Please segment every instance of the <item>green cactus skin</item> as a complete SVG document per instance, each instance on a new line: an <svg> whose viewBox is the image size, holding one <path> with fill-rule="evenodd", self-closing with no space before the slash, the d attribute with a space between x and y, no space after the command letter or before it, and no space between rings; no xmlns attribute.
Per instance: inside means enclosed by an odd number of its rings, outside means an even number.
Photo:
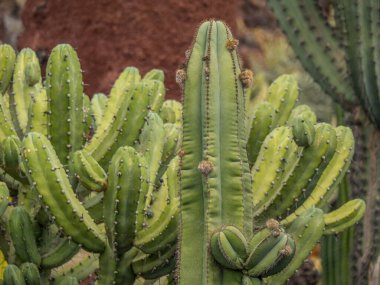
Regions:
<svg viewBox="0 0 380 285"><path fill-rule="evenodd" d="M233 226L226 226L223 227L212 235L211 241L210 245L213 256L222 266L235 270L236 269L242 269L245 261L248 256L247 249L248 251L248 245L245 237L238 229Z"/></svg>
<svg viewBox="0 0 380 285"><path fill-rule="evenodd" d="M23 134L26 131L30 115L30 106L34 97L41 92L42 86L41 71L37 57L34 51L28 48L24 49L18 54L13 77L13 96L12 96L14 104L15 112L17 118L16 124L21 130Z"/></svg>
<svg viewBox="0 0 380 285"><path fill-rule="evenodd" d="M105 249L102 253L99 258L99 268L97 285L102 285L115 284L115 276L117 272L116 269L116 257L114 251L107 243Z"/></svg>
<svg viewBox="0 0 380 285"><path fill-rule="evenodd" d="M150 192L152 192L156 185L155 184L157 174L161 164L161 158L162 158L165 140L165 134L164 125L161 118L155 113L149 112L147 116L146 123L143 128L139 137L139 143L135 146L136 150L142 154L146 159L149 163L148 167L149 179L149 184Z"/></svg>
<svg viewBox="0 0 380 285"><path fill-rule="evenodd" d="M291 75L282 75L273 82L270 86L268 92L268 96L267 100L273 107L275 111L275 115L273 119L273 125L278 126L282 125L287 121L290 114L295 104L298 99L298 85L296 79Z"/></svg>
<svg viewBox="0 0 380 285"><path fill-rule="evenodd" d="M3 215L7 208L9 203L9 190L6 184L6 183L0 181L0 219L2 215Z"/></svg>
<svg viewBox="0 0 380 285"><path fill-rule="evenodd" d="M121 146L132 146L137 140L145 121L145 118L148 112L149 98L149 90L144 83L135 83L137 75L130 70L126 70L120 76L112 89L101 124L97 129L90 143L86 145L84 149L96 159L102 167L107 167L113 153Z"/></svg>
<svg viewBox="0 0 380 285"><path fill-rule="evenodd" d="M97 162L93 157L84 151L78 151L73 154L74 168L75 174L79 181L89 190L99 192L104 190L107 186L107 175L101 166Z"/></svg>
<svg viewBox="0 0 380 285"><path fill-rule="evenodd" d="M79 250L80 248L77 244L70 239L66 237L62 237L62 233L55 224L50 224L47 229L42 231L41 238L39 250L41 254L41 267L45 269L51 269L59 266L70 260Z"/></svg>
<svg viewBox="0 0 380 285"><path fill-rule="evenodd" d="M48 206L50 211L53 215L58 223L63 229L67 235L71 237L76 243L83 245L84 248L94 252L101 252L104 248L104 237L88 213L76 198L69 181L67 175L50 142L45 136L32 132L23 140L23 159L29 174L32 184L38 192L43 200L44 204Z"/></svg>
<svg viewBox="0 0 380 285"><path fill-rule="evenodd" d="M177 267L178 277L178 284L241 284L241 273L227 270L222 271L220 267L214 262L207 246L214 231L222 225L227 224L232 224L248 233L252 231L252 194L250 190L250 178L249 167L245 150L246 142L245 119L245 99L243 93L243 86L239 80L240 70L239 62L235 50L226 48L226 44L231 41L232 36L225 24L219 21L209 21L202 24L194 41L186 66L186 71L176 72L179 80L184 79L183 86L184 90L182 159L181 164L181 215L179 239L179 253ZM198 225L193 226L196 220Z"/></svg>
<svg viewBox="0 0 380 285"><path fill-rule="evenodd" d="M55 47L51 53L47 64L46 75L46 89L48 101L49 133L49 138L57 153L59 159L64 165L68 165L70 180L73 180L73 173L72 156L74 152L82 147L83 141L84 122L83 107L83 88L82 75L79 60L76 52L69 44L62 44Z"/></svg>
<svg viewBox="0 0 380 285"><path fill-rule="evenodd" d="M64 267L54 269L51 274L51 278L57 281L67 276L75 277L79 282L87 278L99 268L99 261L98 254L88 254L82 251L77 255L81 256L77 259L79 260L74 260L70 262L70 266L62 266Z"/></svg>
<svg viewBox="0 0 380 285"><path fill-rule="evenodd" d="M174 258L176 250L176 246L171 246L155 254L146 255L139 259L137 259L132 263L132 267L135 274L143 277L146 279L155 279L162 276L166 275L174 269L175 265L175 260Z"/></svg>
<svg viewBox="0 0 380 285"><path fill-rule="evenodd" d="M105 94L101 93L95 93L91 99L91 105L90 103L91 109L91 114L92 114L95 127L95 129L100 125L105 111L108 100L108 98Z"/></svg>
<svg viewBox="0 0 380 285"><path fill-rule="evenodd" d="M296 250L294 241L290 236L284 233L280 233L276 236L270 236L257 245L248 258L245 265L248 271L248 275L252 277L264 277L272 275L279 272L287 266L291 261L294 256L295 250Z"/></svg>
<svg viewBox="0 0 380 285"><path fill-rule="evenodd" d="M299 199L302 204L303 205L299 207L283 221L284 224L290 222L308 208L315 206L320 206L329 195L337 186L343 178L350 164L354 151L354 141L352 132L349 128L343 127L336 128L337 140L337 146L334 154L316 183L315 188L311 195L306 195L304 200Z"/></svg>
<svg viewBox="0 0 380 285"><path fill-rule="evenodd" d="M11 81L15 63L16 58L16 54L14 50L10 45L6 44L1 44L0 47L0 96L4 94L7 90L9 86Z"/></svg>
<svg viewBox="0 0 380 285"><path fill-rule="evenodd" d="M141 216L138 220L143 220L143 226L137 231L134 245L146 253L154 253L171 244L177 239L177 218L179 210L179 199L178 201L179 187L178 175L179 167L179 158L172 160L167 171L163 177L163 181L160 188L156 190L152 193L152 200L147 199L144 210L144 212L139 211L138 215Z"/></svg>
<svg viewBox="0 0 380 285"><path fill-rule="evenodd" d="M0 163L4 169L9 174L16 179L22 182L26 182L24 171L25 170L22 165L20 156L21 152L20 147L21 149L21 143L20 139L16 136L8 136L4 141L0 143L0 149L2 158Z"/></svg>
<svg viewBox="0 0 380 285"><path fill-rule="evenodd" d="M313 144L302 151L301 156L291 175L287 181L280 194L275 198L270 206L264 211L260 217L264 221L269 218L274 217L286 216L288 212L295 208L294 204L296 203L296 207L302 203L298 202L299 197L303 197L304 193L312 191L327 164L332 158L336 149L336 132L330 125L323 123L316 125L316 132ZM317 168L320 171L316 171Z"/></svg>
<svg viewBox="0 0 380 285"><path fill-rule="evenodd" d="M345 73L346 68L343 51L339 48L339 43L337 43L333 33L324 22L323 17L318 11L308 12L307 15L302 13L302 9L314 10L317 4L312 0L301 3L293 0L289 1L280 1L270 0L269 4L277 18L281 27L282 27L298 57L306 70L311 74L326 93L331 95L336 100L346 104L353 101L354 97L354 92L349 81ZM356 72L353 77L355 82L359 77ZM350 20L350 25L355 16L351 15ZM357 27L354 22L351 27ZM349 35L353 29L348 29ZM353 5L344 3L344 6ZM356 55L358 50L355 50Z"/></svg>
<svg viewBox="0 0 380 285"><path fill-rule="evenodd" d="M163 82L164 82L165 78L164 72L162 70L158 69L152 69L144 75L143 80L157 80Z"/></svg>
<svg viewBox="0 0 380 285"><path fill-rule="evenodd" d="M169 165L172 160L176 155L179 150L182 140L181 136L182 134L181 129L177 124L166 123L164 126L164 144L162 152L161 161L156 177L155 181L155 185L160 185L160 181L159 181L167 169Z"/></svg>
<svg viewBox="0 0 380 285"><path fill-rule="evenodd" d="M315 133L315 129L313 124L308 120L298 118L296 119L295 119L291 122L294 139L298 146L305 147L310 146L312 143L314 139Z"/></svg>
<svg viewBox="0 0 380 285"><path fill-rule="evenodd" d="M164 123L170 123L180 125L182 121L182 104L177 101L173 100L165 100L162 105L159 114L162 119Z"/></svg>
<svg viewBox="0 0 380 285"><path fill-rule="evenodd" d="M132 267L132 263L139 251L137 248L133 247L128 251L123 254L118 263L117 268L117 274L115 278L116 284L134 284L136 277L135 273L133 271Z"/></svg>
<svg viewBox="0 0 380 285"><path fill-rule="evenodd" d="M147 190L147 176L145 168L146 164L143 158L132 147L123 147L116 152L111 161L108 175L109 177L109 187L105 193L104 202L104 216L109 246L114 250L115 254L122 254L132 247L135 236L137 224L136 219L136 214L140 200L140 196L145 197Z"/></svg>
<svg viewBox="0 0 380 285"><path fill-rule="evenodd" d="M86 95L84 93L83 100L83 124L84 122L83 136L88 143L89 139L89 138L91 134L93 126L93 117L91 111L92 111L91 108L90 103L91 105L90 98Z"/></svg>
<svg viewBox="0 0 380 285"><path fill-rule="evenodd" d="M15 248L17 257L24 262L32 262L38 265L41 263L41 256L38 250L36 242L36 238L33 229L32 221L27 211L22 207L14 207L10 215L9 222L9 228L12 241Z"/></svg>
<svg viewBox="0 0 380 285"><path fill-rule="evenodd" d="M336 234L349 227L353 225L360 220L363 215L365 211L365 204L363 200L358 199L354 199L344 204L336 210L324 215L324 219L326 227L324 233L325 234Z"/></svg>
<svg viewBox="0 0 380 285"><path fill-rule="evenodd" d="M59 279L59 280L54 283L56 285L79 285L79 283L78 279L72 276L64 276L64 277Z"/></svg>
<svg viewBox="0 0 380 285"><path fill-rule="evenodd" d="M9 136L13 136L11 135L17 136L17 134L12 123L11 116L8 112L7 108L5 108L4 98L0 96L0 142L1 142Z"/></svg>
<svg viewBox="0 0 380 285"><path fill-rule="evenodd" d="M10 264L5 268L4 273L4 284L11 285L26 285L23 275L21 271L16 265Z"/></svg>
<svg viewBox="0 0 380 285"><path fill-rule="evenodd" d="M254 194L253 205L254 205L253 212L255 218L267 208L280 192L283 185L291 174L299 159L298 148L293 139L292 130L288 127L280 127L275 129L268 135L263 144L254 166L252 168L252 189Z"/></svg>
<svg viewBox="0 0 380 285"><path fill-rule="evenodd" d="M158 112L160 109L163 103L165 96L166 91L163 82L158 80L144 80L143 82L146 84L149 89L150 90L148 95L149 97L149 106L150 110L154 112Z"/></svg>
<svg viewBox="0 0 380 285"><path fill-rule="evenodd" d="M23 263L20 267L20 269L24 278L26 285L39 285L41 284L40 273L38 268L36 264L32 263Z"/></svg>
<svg viewBox="0 0 380 285"><path fill-rule="evenodd" d="M317 121L316 114L312 111L310 107L306 105L297 105L292 111L288 119L287 125L291 126L294 119L301 119L310 121L311 124L314 125L318 122Z"/></svg>
<svg viewBox="0 0 380 285"><path fill-rule="evenodd" d="M47 97L46 90L42 88L32 99L31 108L30 126L29 127L30 131L37 132L42 134L46 136L48 136L48 128L49 124L48 111L48 99Z"/></svg>
<svg viewBox="0 0 380 285"><path fill-rule="evenodd" d="M324 228L323 211L317 208L310 208L305 211L303 215L297 218L285 231L294 239L296 245L297 245L295 254L290 262L283 270L276 274L272 276L267 278L266 282L269 284L285 284L288 278L292 276L295 270L301 266L305 259L310 253L311 250L319 239L320 239L323 233Z"/></svg>
<svg viewBox="0 0 380 285"><path fill-rule="evenodd" d="M272 129L273 125L273 121L275 116L275 112L273 106L268 102L261 102L257 107L254 112L252 121L250 131L249 137L247 145L247 150L249 162L251 167L255 162L259 153L261 146L265 139Z"/></svg>

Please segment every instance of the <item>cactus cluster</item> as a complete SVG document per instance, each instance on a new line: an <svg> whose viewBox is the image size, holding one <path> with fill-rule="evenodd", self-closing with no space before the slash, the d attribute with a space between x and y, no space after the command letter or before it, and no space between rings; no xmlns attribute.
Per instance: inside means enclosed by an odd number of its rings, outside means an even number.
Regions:
<svg viewBox="0 0 380 285"><path fill-rule="evenodd" d="M344 256L346 251L352 254L353 264L342 262L333 255L326 255L324 272L331 276L324 279L330 284L366 284L370 282L376 283L376 275L373 271L377 259L380 254L380 226L378 205L380 200L379 189L379 137L380 115L380 82L379 78L380 64L379 50L380 4L375 0L362 1L352 0L342 1L336 0L330 1L328 10L324 11L316 0L297 1L293 0L269 0L268 2L295 53L305 69L329 96L336 100L351 118L347 119L356 130L355 135L359 155L355 156L353 166L355 173L350 177L351 183L346 185L352 189L341 189L347 193L345 201L351 197L358 197L365 198L368 205L363 223L356 227L355 237L347 232L340 238L348 240L338 252ZM331 272L331 267L340 268L335 273ZM348 281L345 276L351 276ZM335 242L330 239L329 244Z"/></svg>
<svg viewBox="0 0 380 285"><path fill-rule="evenodd" d="M287 75L281 76L270 86L268 100L257 105L252 120L247 122L244 90L253 80L252 73L241 69L236 50L237 42L226 25L218 20L202 23L183 67L177 74L184 91L183 110L183 142L181 150L181 206L177 276L178 284L283 284L302 263L322 235L335 234L354 224L362 217L365 207L363 200L353 200L329 213L326 206L349 167L354 149L354 142L351 130L341 126L335 128L329 124L317 123L315 114L305 105L296 106L298 87L294 77ZM200 265L194 269L193 264Z"/></svg>
<svg viewBox="0 0 380 285"><path fill-rule="evenodd" d="M267 101L256 106L252 120L247 119L245 89L253 83L253 72L242 70L236 50L238 43L224 22L212 20L202 23L183 67L177 73L177 79L184 90L183 104L164 99L165 92L163 71L153 69L142 78L137 68L128 67L121 73L108 96L97 92L91 99L83 93L82 75L77 54L70 45L59 45L52 50L47 66L46 80L42 81L40 68L33 51L24 49L17 56L9 46L1 45L0 158L0 211L2 235L0 249L7 263L4 273L4 284L76 284L95 271L98 284L133 284L139 279L154 281L164 277L168 284L283 284L302 263L321 236L337 233L357 222L362 216L365 206L362 200L354 200L329 213L326 206L349 166L353 152L353 138L350 129L316 122L315 114L305 105L296 106L298 87L293 76L283 75L271 85Z"/></svg>
<svg viewBox="0 0 380 285"><path fill-rule="evenodd" d="M0 46L1 81L0 112L0 164L1 168L0 199L1 230L4 234L1 239L0 248L8 265L0 278L6 284L75 284L97 270L99 284L132 284L139 275L147 279L157 279L173 270L178 211L178 159L176 155L181 139L181 104L169 100L164 102L165 93L164 76L161 70L153 69L142 78L138 70L133 67L126 68L118 78L108 96L98 93L91 99L83 93L82 73L76 52L71 46L64 44L53 48L47 64L46 80L42 82L40 65L33 50L24 48L17 56L9 45Z"/></svg>

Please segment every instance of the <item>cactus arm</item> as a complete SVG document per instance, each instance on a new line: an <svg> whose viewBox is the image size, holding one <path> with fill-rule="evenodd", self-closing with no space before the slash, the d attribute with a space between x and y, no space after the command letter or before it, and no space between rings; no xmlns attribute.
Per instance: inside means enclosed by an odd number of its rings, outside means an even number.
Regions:
<svg viewBox="0 0 380 285"><path fill-rule="evenodd" d="M165 275L169 273L174 267L174 263L171 261L175 254L176 250L176 246L171 246L156 254L146 255L134 261L132 265L133 270L136 275L140 275L146 279L155 279ZM168 264L170 268L169 272L166 272ZM165 273L161 272L163 266L165 269Z"/></svg>
<svg viewBox="0 0 380 285"><path fill-rule="evenodd" d="M9 222L9 228L12 241L15 248L17 257L24 262L32 262L39 266L41 261L41 257L39 253L37 248L36 239L32 226L32 221L27 211L22 207L15 207L12 211L10 215Z"/></svg>
<svg viewBox="0 0 380 285"><path fill-rule="evenodd" d="M112 248L107 244L104 251L101 254L99 258L99 268L97 285L102 285L115 284L116 266L116 257Z"/></svg>
<svg viewBox="0 0 380 285"><path fill-rule="evenodd" d="M0 97L0 142L1 142L6 138L13 135L16 136L17 134L13 126L10 114L9 115L6 108L5 107L4 97Z"/></svg>
<svg viewBox="0 0 380 285"><path fill-rule="evenodd" d="M101 123L104 113L107 104L108 98L105 94L101 93L95 93L91 99L91 104L90 102L91 109L91 113L93 117L95 128L96 129Z"/></svg>
<svg viewBox="0 0 380 285"><path fill-rule="evenodd" d="M149 89L150 90L148 95L149 97L149 106L150 110L154 112L158 112L160 110L164 100L166 91L163 82L158 80L144 80L144 81Z"/></svg>
<svg viewBox="0 0 380 285"><path fill-rule="evenodd" d="M86 188L90 190L99 192L105 189L107 185L107 175L101 166L97 163L95 159L90 155L84 151L78 151L74 153L73 157L75 174L78 179Z"/></svg>
<svg viewBox="0 0 380 285"><path fill-rule="evenodd" d="M329 192L333 190L342 180L351 162L354 150L354 142L353 135L350 129L345 127L336 127L337 139L337 145L335 153L319 178L312 192L296 210L282 221L285 224L291 222L297 216L302 213L305 209L322 204L328 196Z"/></svg>
<svg viewBox="0 0 380 285"><path fill-rule="evenodd" d="M98 127L90 143L85 146L84 150L93 156L99 163L103 167L107 166L113 153L121 146L132 146L137 140L145 121L145 118L148 112L149 98L148 94L149 90L144 83L139 83L134 85L131 83L125 83L125 75L122 74L116 82L111 92L102 122Z"/></svg>
<svg viewBox="0 0 380 285"><path fill-rule="evenodd" d="M303 192L306 192L310 182L314 180L317 181L317 177L320 177L322 173L322 166L332 159L336 145L336 134L334 129L330 126L326 124L320 124L316 126L316 133L314 141L312 145L303 149L298 163L280 193L273 201L271 205L262 213L261 217L264 221L269 218L274 217L280 217L290 211L294 204L298 205L297 201L298 197L303 197ZM316 171L316 169L321 169L321 171Z"/></svg>
<svg viewBox="0 0 380 285"><path fill-rule="evenodd" d="M174 100L165 100L162 105L159 114L162 119L164 123L170 123L180 125L182 121L182 104Z"/></svg>
<svg viewBox="0 0 380 285"><path fill-rule="evenodd" d="M48 100L45 88L41 88L38 93L37 92L33 98L32 97L31 110L31 116L29 129L31 131L40 133L46 136L48 136L48 126L49 122L48 117Z"/></svg>
<svg viewBox="0 0 380 285"><path fill-rule="evenodd" d="M150 192L156 187L155 183L157 174L160 167L162 158L165 140L165 134L164 125L161 119L157 114L153 112L149 112L145 124L139 137L139 143L135 146L136 150L144 156L149 163L148 167L149 177L149 187L151 188Z"/></svg>
<svg viewBox="0 0 380 285"><path fill-rule="evenodd" d="M107 236L110 247L115 250L115 254L122 254L131 248L135 237L136 227L136 212L139 200L139 195L144 195L142 186L146 178L142 174L142 167L144 167L141 156L132 147L123 147L118 150L112 158L109 170L109 187L105 193L104 202L104 213Z"/></svg>
<svg viewBox="0 0 380 285"><path fill-rule="evenodd" d="M7 208L9 203L9 190L6 184L6 183L0 181L0 217L3 215Z"/></svg>
<svg viewBox="0 0 380 285"><path fill-rule="evenodd" d="M285 269L275 275L272 276L266 279L266 284L274 285L281 284L285 284L286 282L301 265L309 254L312 249L321 237L323 233L324 228L323 211L319 209L315 208L311 208L307 210L292 223L286 230L287 233L292 236L295 242L296 246L296 250L295 255Z"/></svg>
<svg viewBox="0 0 380 285"><path fill-rule="evenodd" d="M254 164L260 151L261 146L267 136L270 132L273 126L273 122L275 113L273 106L268 102L261 102L257 107L253 115L253 119L252 119L249 137L247 145L247 153L250 165L251 167Z"/></svg>
<svg viewBox="0 0 380 285"><path fill-rule="evenodd" d="M254 194L253 209L254 217L258 217L271 203L279 193L284 183L292 173L293 169L297 164L299 158L298 147L293 140L292 131L289 127L280 127L273 130L266 138L260 151L255 164L252 169L252 190Z"/></svg>
<svg viewBox="0 0 380 285"><path fill-rule="evenodd" d="M4 283L8 285L26 285L24 278L24 277L21 271L17 266L13 264L9 264L6 268L4 272Z"/></svg>
<svg viewBox="0 0 380 285"><path fill-rule="evenodd" d="M40 285L41 283L40 275L38 267L33 263L23 263L20 267L20 269L25 280L27 285Z"/></svg>
<svg viewBox="0 0 380 285"><path fill-rule="evenodd" d="M30 106L34 97L39 93L42 88L42 83L40 66L36 55L34 51L28 48L24 49L18 54L14 72L13 81L13 92L11 97L14 101L17 126L21 129L22 133L25 133L27 128L30 114Z"/></svg>
<svg viewBox="0 0 380 285"><path fill-rule="evenodd" d="M78 257L68 263L63 265L62 267L52 271L51 277L56 280L60 280L65 276L70 276L75 277L79 282L85 279L93 273L99 268L99 261L98 254L90 254L83 252L78 253Z"/></svg>
<svg viewBox="0 0 380 285"><path fill-rule="evenodd" d="M162 70L158 69L152 69L144 75L143 80L157 80L163 82L164 82L165 78L164 72Z"/></svg>
<svg viewBox="0 0 380 285"><path fill-rule="evenodd" d="M52 51L47 64L46 77L46 86L48 102L49 128L49 137L55 149L60 160L70 171L70 180L72 180L73 174L72 156L74 152L82 147L83 141L84 118L83 113L83 88L82 75L79 60L77 54L71 46L66 44L62 44L55 47Z"/></svg>
<svg viewBox="0 0 380 285"><path fill-rule="evenodd" d="M41 267L45 269L50 269L61 265L68 261L79 251L80 247L74 242L69 238L65 237L61 237L62 233L54 223L46 228L41 235L41 240L39 250L41 254Z"/></svg>
<svg viewBox="0 0 380 285"><path fill-rule="evenodd" d="M273 82L269 87L267 100L273 107L275 111L275 115L273 119L273 127L283 125L288 119L295 104L298 99L298 85L296 79L291 75L282 75Z"/></svg>
<svg viewBox="0 0 380 285"><path fill-rule="evenodd" d="M177 219L179 207L178 195L179 191L179 182L177 177L178 173L178 159L174 159L171 163L163 178L163 182L160 189L155 191L154 196L161 196L153 198L153 205L146 209L152 212L153 218L146 215L145 222L146 226L141 228L136 234L134 245L146 253L153 253L174 242L177 237ZM160 207L155 207L155 203L159 203ZM158 201L163 200L163 205Z"/></svg>
<svg viewBox="0 0 380 285"><path fill-rule="evenodd" d="M134 284L136 277L135 273L133 271L132 267L132 263L139 251L136 247L132 247L129 251L125 252L120 259L117 266L117 271L118 273L115 278L116 284Z"/></svg>
<svg viewBox="0 0 380 285"><path fill-rule="evenodd" d="M325 92L339 102L346 104L353 101L354 95L353 91L351 87L340 70L335 64L333 59L324 51L330 47L326 44L325 48L321 43L322 39L318 38L315 34L310 32L309 28L308 21L302 13L298 1L292 0L291 1L285 0L278 1L276 0L270 0L269 4L278 20L280 25L287 36L290 43L298 56L304 67L316 80ZM327 33L331 34L329 30L325 29L325 31L319 34ZM332 34L327 38L332 39Z"/></svg>
<svg viewBox="0 0 380 285"><path fill-rule="evenodd" d="M58 223L63 229L67 235L71 236L76 243L82 244L85 249L96 252L102 251L104 247L104 237L88 213L76 197L71 186L65 171L48 139L42 135L35 133L29 133L23 142L23 160L29 174L32 183L55 218Z"/></svg>
<svg viewBox="0 0 380 285"><path fill-rule="evenodd" d="M16 59L16 54L14 50L10 45L6 44L1 44L0 47L0 96L1 96L6 93L10 84L12 77Z"/></svg>
<svg viewBox="0 0 380 285"><path fill-rule="evenodd" d="M365 204L363 200L359 199L349 201L336 210L324 215L324 219L326 227L324 233L325 234L336 234L355 224L357 222L363 217L365 210Z"/></svg>

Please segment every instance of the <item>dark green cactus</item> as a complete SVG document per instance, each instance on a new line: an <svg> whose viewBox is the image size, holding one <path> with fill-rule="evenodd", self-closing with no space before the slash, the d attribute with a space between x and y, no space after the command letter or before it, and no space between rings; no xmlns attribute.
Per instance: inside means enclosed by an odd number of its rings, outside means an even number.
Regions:
<svg viewBox="0 0 380 285"><path fill-rule="evenodd" d="M349 252L354 251L353 264L354 268L349 268L347 263L340 263L340 259L333 261L325 261L325 265L335 263L334 267L345 268L342 275L342 268L337 275L335 281L329 280L330 284L341 284L339 276L353 274L352 284L367 284L372 275L371 269L380 253L379 243L380 239L378 217L378 210L374 210L380 198L378 191L379 175L378 160L379 144L373 142L378 141L380 121L380 91L379 32L380 6L377 0L361 1L354 0L342 1L335 0L331 1L331 13L325 16L316 0L299 1L269 0L269 4L272 9L297 56L304 67L325 92L338 102L348 114L353 114L351 122L355 127L364 129L360 133L367 133L365 141L368 156L353 161L354 168L361 167L360 178L354 175L350 177L352 185L360 184L361 192L352 191L352 197L366 198L368 206L366 211L364 223L356 227L355 241L351 240L344 250ZM355 140L359 142L362 138L358 135ZM374 158L371 163L369 157Z"/></svg>

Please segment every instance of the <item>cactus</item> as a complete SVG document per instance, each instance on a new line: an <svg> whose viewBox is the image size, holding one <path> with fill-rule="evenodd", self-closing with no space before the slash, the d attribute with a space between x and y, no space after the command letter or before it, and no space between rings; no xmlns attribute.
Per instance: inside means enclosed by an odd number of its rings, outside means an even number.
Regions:
<svg viewBox="0 0 380 285"><path fill-rule="evenodd" d="M353 139L350 130L344 127L334 128L327 124L316 124L316 115L306 106L295 107L298 95L298 84L292 76L286 75L279 78L270 86L268 100L256 107L249 132L244 130L246 125L244 88L252 82L252 73L241 69L235 49L237 44L226 25L221 22L212 20L201 25L183 69L177 71L177 79L184 91L183 124L183 144L179 152L181 159L181 218L179 231L179 252L177 268L177 279L179 284L258 284L263 281L269 284L283 284L300 265L323 234L331 234L332 230L325 230L325 220L333 229L342 230L338 225L347 226L356 222L358 216L363 216L363 201L354 201L331 213L325 213L316 207L324 207L347 170L353 154ZM347 209L355 202L361 210L356 217ZM195 263L202 265L191 271L187 270ZM192 224L198 220L197 228ZM306 165L310 169L304 172ZM295 186L297 191L292 195ZM286 206L282 205L286 198ZM347 218L347 225L343 216Z"/></svg>
<svg viewBox="0 0 380 285"><path fill-rule="evenodd" d="M253 72L241 69L236 49L238 43L224 23L212 20L201 25L184 68L177 72L177 78L184 89L184 107L178 102L164 101L163 71L151 70L142 79L137 68L127 67L116 81L108 97L98 94L90 101L83 93L81 69L77 55L69 45L60 45L54 48L48 62L46 85L42 86L39 65L32 60L15 68L26 78L19 82L37 90L18 106L13 104L29 92L2 96L0 119L0 168L0 197L1 227L5 233L0 245L9 263L5 272L10 284L34 284L76 284L97 269L97 284L132 284L141 277L151 283L165 275L172 284L175 278L180 284L279 284L291 276L323 234L330 234L343 230L360 219L364 208L363 201L353 201L330 213L322 211L348 167L353 150L351 132L346 128L316 123L315 114L306 106L295 107L298 94L297 83L291 75L282 76L271 86L268 101L259 106L251 123L246 116L245 90L253 82ZM296 186L299 196L291 196L288 191ZM305 175L301 170L307 164L312 164ZM284 198L290 206L280 207ZM351 211L352 204L361 211ZM293 198L300 202L293 206Z"/></svg>
<svg viewBox="0 0 380 285"><path fill-rule="evenodd" d="M378 1L332 1L331 5L333 13L324 16L316 0L301 1L282 1L270 0L269 4L295 52L305 69L329 96L336 100L348 114L354 114L352 123L360 128L366 128L361 133L366 133L367 156L378 159L378 144L369 141L378 141L378 129L380 125L380 103L379 96L380 85L379 76L380 65L378 53L379 41L379 35L377 31L379 26L379 11L380 7ZM360 180L355 180L356 176L351 176L351 181L353 185L361 184L359 193L353 190L351 196L355 198L366 198L368 205L363 224L356 227L355 242L352 235L344 251L353 252L354 268L349 268L347 262L344 266L339 260L324 262L334 267L342 268L336 276L335 281L329 280L330 284L342 284L338 281L341 275L349 276L353 271L353 278L349 282L353 284L367 284L372 274L371 268L373 268L379 254L379 234L376 207L370 204L380 199L378 193L379 173L377 163L361 156L360 160L354 160L354 168L365 166L360 175ZM359 133L355 140L358 142L362 139ZM325 268L325 273L330 269Z"/></svg>

